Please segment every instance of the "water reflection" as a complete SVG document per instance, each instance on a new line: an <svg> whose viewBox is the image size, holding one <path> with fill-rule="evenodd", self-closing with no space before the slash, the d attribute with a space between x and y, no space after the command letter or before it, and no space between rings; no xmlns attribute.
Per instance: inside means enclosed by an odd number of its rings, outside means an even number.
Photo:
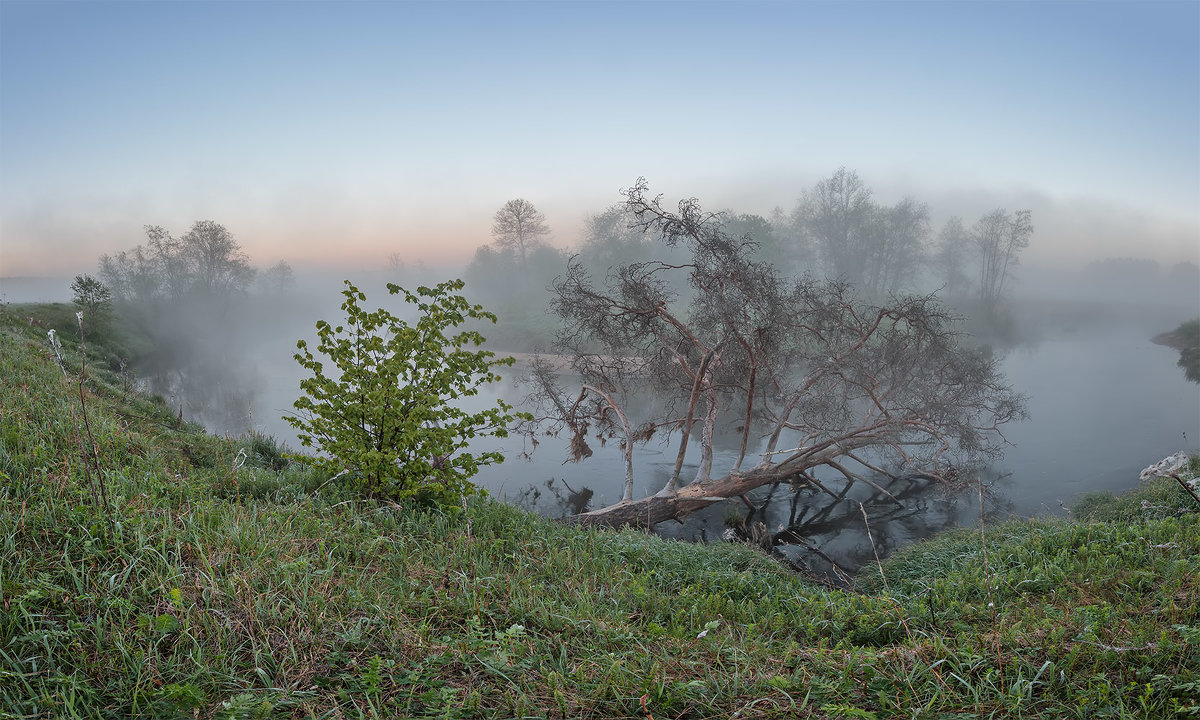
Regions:
<svg viewBox="0 0 1200 720"><path fill-rule="evenodd" d="M760 502L745 501L746 514L724 520L728 528L722 538L753 543L774 554L799 571L836 586L853 586L853 575L864 565L872 564L908 544L978 518L978 486L967 483L948 485L918 475L891 482L889 494L861 485L845 485L832 495L810 484L780 493L778 487L769 488ZM992 487L984 487L985 517L1007 516L1011 504Z"/></svg>
<svg viewBox="0 0 1200 720"><path fill-rule="evenodd" d="M200 423L211 433L239 435L255 428L254 408L260 393L251 366L235 361L228 356L224 359L199 353L175 352L164 350L152 354L143 359L135 370L143 389L164 399L169 406L178 410L180 418Z"/></svg>
<svg viewBox="0 0 1200 720"><path fill-rule="evenodd" d="M1193 449L1200 432L1200 396L1196 384L1187 381L1175 366L1177 351L1149 342L1154 334L1181 321L1155 313L1126 317L1105 311L1095 320L1081 312L1053 322L1042 313L1033 333L1039 340L1007 351L1003 366L1013 386L1031 397L1031 419L1006 432L1013 445L984 479L986 518L1061 514L1079 492L1103 490L1120 492L1137 484L1140 469L1181 449ZM820 478L833 495L810 486L762 488L747 495L748 502L735 499L656 528L658 534L687 541L718 541L731 529L737 538L768 540L770 549L798 566L838 582L834 565L848 574L909 543L945 529L979 523L978 487L952 488L919 480L889 486L904 507L862 485L847 490L842 484ZM280 419L298 395L302 372L291 359L296 337L308 337L309 330L281 326L231 344L245 353L218 368L181 353L140 371L152 390L216 433L255 430L297 447L294 430ZM565 440L545 439L530 461L521 460L522 440L487 439L474 450L499 450L509 458L505 464L484 467L474 481L498 498L555 518L605 506L619 500L623 472L617 447L595 445L595 456L582 463L565 465ZM678 435L667 445L658 439L637 448L635 498L660 490L672 473ZM729 466L741 440L735 424L719 427L714 441L717 466ZM490 405L498 398L518 403L525 391L508 381L487 390L477 401ZM655 410L649 395L639 400L648 414ZM235 357L228 345L212 355ZM869 537L859 504L866 510L871 532ZM690 464L682 475L688 479L696 468Z"/></svg>
<svg viewBox="0 0 1200 720"><path fill-rule="evenodd" d="M980 479L949 485L921 476L909 476L889 485L890 496L861 484L827 480L821 483L775 484L676 521L662 523L654 528L658 535L691 542L744 542L758 546L799 572L829 585L852 587L854 573L906 545L948 529L979 521ZM552 477L523 489L507 501L532 512L561 519L593 510L594 491L585 485L573 486L562 478ZM1013 505L1001 489L1007 477L993 475L982 483L985 522L1009 516Z"/></svg>
<svg viewBox="0 0 1200 720"><path fill-rule="evenodd" d="M568 484L565 479L550 478L540 485L531 485L518 492L509 502L526 510L547 516L562 518L594 510L591 504L595 491L583 485L577 491Z"/></svg>

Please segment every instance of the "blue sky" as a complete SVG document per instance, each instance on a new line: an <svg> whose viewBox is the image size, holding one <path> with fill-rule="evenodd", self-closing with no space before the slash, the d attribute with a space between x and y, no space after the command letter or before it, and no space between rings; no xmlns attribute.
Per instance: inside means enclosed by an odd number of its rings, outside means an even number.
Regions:
<svg viewBox="0 0 1200 720"><path fill-rule="evenodd" d="M556 245L576 243L585 216L619 200L618 190L641 176L670 198L698 196L705 206L766 214L777 205L789 210L806 187L842 166L855 169L885 203L910 194L930 204L935 220L959 213L969 220L996 206L1032 208L1037 231L1028 258L1049 264L1138 254L1166 262L1200 259L1200 2L879 3L753 2L584 3L250 2L28 2L0 1L0 276L92 272L98 254L140 244L143 224L158 224L181 233L196 219L214 219L231 229L256 262L367 268L394 252L430 263L463 264L489 237L492 213L509 198L526 197L547 214Z"/></svg>

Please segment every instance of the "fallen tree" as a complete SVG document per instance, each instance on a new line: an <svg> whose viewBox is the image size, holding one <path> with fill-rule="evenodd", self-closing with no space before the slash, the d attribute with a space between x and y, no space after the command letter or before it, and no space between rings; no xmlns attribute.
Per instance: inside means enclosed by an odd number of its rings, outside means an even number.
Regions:
<svg viewBox="0 0 1200 720"><path fill-rule="evenodd" d="M650 260L615 267L599 282L574 259L554 287L553 311L563 320L557 349L580 380L578 391L567 392L556 367L535 360L529 378L539 413L532 431L570 433L571 460L579 461L593 454L588 439L617 443L626 466L622 499L617 504L574 517L585 524L650 526L774 483L808 484L835 495L817 475L832 473L849 483L862 482L887 495L887 483L915 473L938 480L949 480L966 464L998 454L1003 444L1002 425L1025 416L1025 400L1006 385L993 357L962 344L951 317L932 296L900 297L883 306L864 306L846 282L783 278L770 264L757 261L753 239L726 234L721 215L703 212L695 199L681 201L674 212L666 210L642 180L625 192L624 208L633 227L671 247L687 250L688 262ZM634 446L665 432L677 448L672 475L659 493L634 500ZM719 426L737 425L739 451L729 466L714 474L713 438ZM680 476L693 447L699 454L694 477L686 484ZM748 457L757 454L754 466L743 470Z"/></svg>

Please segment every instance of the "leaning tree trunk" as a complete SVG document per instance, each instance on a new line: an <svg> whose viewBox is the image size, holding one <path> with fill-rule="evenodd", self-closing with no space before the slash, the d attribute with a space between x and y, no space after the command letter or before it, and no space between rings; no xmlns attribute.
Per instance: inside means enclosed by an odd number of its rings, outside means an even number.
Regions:
<svg viewBox="0 0 1200 720"><path fill-rule="evenodd" d="M656 495L633 501L623 501L614 505L570 517L569 521L585 526L607 526L617 528L627 526L649 528L660 522L673 519L678 519L716 503L739 496L756 488L798 477L802 470L797 467L770 467L758 469L742 474L732 474L685 486L673 495Z"/></svg>
<svg viewBox="0 0 1200 720"><path fill-rule="evenodd" d="M859 448L879 443L878 438L868 434L812 448L799 455L794 455L778 465L761 466L746 472L732 472L720 477L690 484L670 495L659 494L636 500L623 500L615 505L572 516L568 521L585 526L607 526L616 528L630 526L649 529L659 522L678 519L709 506L773 483L794 481L799 478L807 478L807 471L818 466L827 464Z"/></svg>

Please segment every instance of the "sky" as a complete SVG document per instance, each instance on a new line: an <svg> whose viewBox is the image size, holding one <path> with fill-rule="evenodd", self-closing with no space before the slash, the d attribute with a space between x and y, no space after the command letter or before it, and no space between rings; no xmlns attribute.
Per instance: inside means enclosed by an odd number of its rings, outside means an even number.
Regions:
<svg viewBox="0 0 1200 720"><path fill-rule="evenodd" d="M911 196L928 203L935 223L957 214L971 222L992 208L1031 209L1036 231L1025 261L1051 266L1114 257L1200 262L1200 2L483 2L2 2L0 6L0 277L68 275L95 271L98 255L142 244L146 224L183 234L196 220L215 220L230 229L255 264L347 269L378 267L392 253L431 265L466 265L476 248L490 241L491 216L507 199L526 197L547 215L553 245L577 244L587 216L611 205L641 176L668 199L697 196L705 208L769 214L775 206L790 210L806 189L843 166L856 171L883 203Z"/></svg>

